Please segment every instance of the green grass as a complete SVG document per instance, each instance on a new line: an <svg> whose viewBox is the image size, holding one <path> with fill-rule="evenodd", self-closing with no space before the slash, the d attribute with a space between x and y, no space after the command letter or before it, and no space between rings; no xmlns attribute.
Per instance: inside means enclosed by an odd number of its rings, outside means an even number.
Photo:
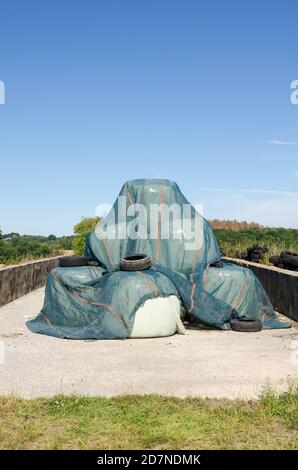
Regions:
<svg viewBox="0 0 298 470"><path fill-rule="evenodd" d="M256 401L236 401L186 398L179 399L148 395L144 396L130 396L111 398L64 397L60 396L50 399L25 400L14 397L0 397L0 449L186 449L294 449L298 447L298 389L293 388L288 392L279 396L268 393Z"/></svg>

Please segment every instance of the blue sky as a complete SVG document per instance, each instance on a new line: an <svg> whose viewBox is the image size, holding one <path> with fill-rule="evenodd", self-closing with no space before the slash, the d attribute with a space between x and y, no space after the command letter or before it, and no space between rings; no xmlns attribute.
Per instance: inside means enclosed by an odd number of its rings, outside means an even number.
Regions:
<svg viewBox="0 0 298 470"><path fill-rule="evenodd" d="M290 102L290 83L298 78L297 53L297 23L298 5L296 1L263 2L169 0L107 1L95 0L7 1L1 1L0 56L0 79L6 83L6 103L0 106L0 227L5 232L71 234L73 225L83 216L92 215L98 203L112 203L125 180L144 177L162 177L175 180L192 203L202 201L207 218L231 218L253 220L267 225L298 227L298 107Z"/></svg>

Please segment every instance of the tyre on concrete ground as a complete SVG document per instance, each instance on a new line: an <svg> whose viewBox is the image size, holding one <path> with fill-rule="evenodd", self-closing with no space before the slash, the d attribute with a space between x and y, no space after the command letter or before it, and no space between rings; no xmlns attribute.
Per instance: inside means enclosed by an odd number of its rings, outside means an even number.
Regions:
<svg viewBox="0 0 298 470"><path fill-rule="evenodd" d="M60 267L71 267L88 266L89 264L89 258L85 257L75 256L67 256L60 259Z"/></svg>
<svg viewBox="0 0 298 470"><path fill-rule="evenodd" d="M262 330L262 323L260 320L256 319L251 319L243 317L236 319L231 319L230 322L231 329L234 331L241 332L257 332Z"/></svg>
<svg viewBox="0 0 298 470"><path fill-rule="evenodd" d="M152 264L151 257L145 254L136 254L134 255L121 258L120 263L120 270L125 271L135 271L146 270L150 268Z"/></svg>

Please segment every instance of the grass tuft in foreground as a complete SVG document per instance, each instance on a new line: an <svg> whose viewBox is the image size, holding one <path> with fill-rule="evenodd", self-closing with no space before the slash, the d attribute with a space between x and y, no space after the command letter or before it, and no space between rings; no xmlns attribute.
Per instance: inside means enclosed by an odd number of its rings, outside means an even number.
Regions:
<svg viewBox="0 0 298 470"><path fill-rule="evenodd" d="M157 449L298 449L298 389L293 387L288 392L278 396L269 391L257 401L237 401L188 398L179 399L149 395L145 396L128 396L112 398L64 396L58 396L51 399L43 399L25 400L14 397L0 397L0 449Z"/></svg>

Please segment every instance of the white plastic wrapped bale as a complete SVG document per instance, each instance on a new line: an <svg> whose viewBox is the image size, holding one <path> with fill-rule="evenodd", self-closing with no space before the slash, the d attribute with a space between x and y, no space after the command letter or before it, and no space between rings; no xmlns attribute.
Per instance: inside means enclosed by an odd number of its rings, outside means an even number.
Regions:
<svg viewBox="0 0 298 470"><path fill-rule="evenodd" d="M183 315L183 311L180 300L176 296L172 295L172 296L147 300L143 306L138 309L135 315L134 325L130 337L133 338L143 338L162 337L174 335L175 333L184 334L186 333L184 326L181 319Z"/></svg>

